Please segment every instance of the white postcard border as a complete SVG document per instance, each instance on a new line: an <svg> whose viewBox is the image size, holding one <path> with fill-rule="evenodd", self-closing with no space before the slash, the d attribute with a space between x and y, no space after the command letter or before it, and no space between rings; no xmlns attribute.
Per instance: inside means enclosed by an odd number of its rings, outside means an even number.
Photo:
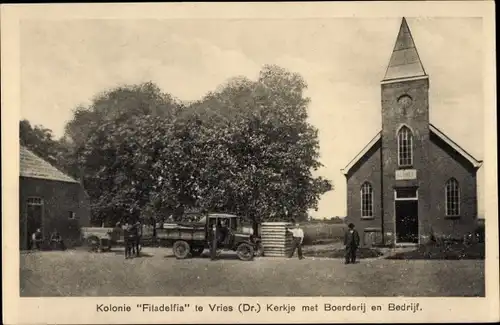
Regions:
<svg viewBox="0 0 500 325"><path fill-rule="evenodd" d="M4 323L9 324L42 323L63 323L67 324L86 323L184 323L318 322L433 322L456 321L463 322L499 320L499 296L497 186L495 44L494 3L489 1L399 2L384 2L316 3L243 3L132 4L2 5L1 19L2 101L2 247ZM20 100L19 45L19 33L18 24L21 19L87 19L91 18L136 19L166 18L173 19L306 19L344 17L484 17L484 44L485 152L485 216L487 220L486 237L486 298L414 298L392 297L377 298L355 297L314 297L310 298L256 297L129 297L43 298L19 298L18 203L18 178L19 160L18 127ZM391 312L387 311L367 313L349 312L306 312L282 313L199 312L191 311L172 313L142 313L133 306L144 303L155 304L176 304L205 305L212 303L231 305L236 307L241 303L264 306L268 303L290 304L299 308L303 305L331 303L336 304L358 304L365 303L367 307L392 303L420 304L421 312ZM135 311L116 313L97 313L96 306L101 304L132 305Z"/></svg>

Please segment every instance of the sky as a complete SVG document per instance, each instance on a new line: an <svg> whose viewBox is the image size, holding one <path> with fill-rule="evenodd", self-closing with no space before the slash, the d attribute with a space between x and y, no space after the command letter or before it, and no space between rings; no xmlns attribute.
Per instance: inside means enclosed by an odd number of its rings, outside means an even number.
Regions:
<svg viewBox="0 0 500 325"><path fill-rule="evenodd" d="M21 67L21 117L52 130L57 138L62 135L66 122L71 119L73 109L79 105L87 105L96 94L119 85L153 81L164 91L186 101L198 99L231 77L240 76L256 79L263 64L276 64L302 75L308 84L306 95L310 97L309 120L319 131L321 163L325 166L316 173L331 180L335 189L322 196L317 211L310 211L314 218L346 216L346 181L341 171L374 136L381 128L380 82L385 73L401 22L401 18L330 18L326 19L295 19L189 20L185 19L143 20L110 19L106 20L23 20L20 25ZM430 79L430 121L477 159L482 160L484 155L483 60L482 18L412 18L407 20L424 67ZM484 211L484 166L478 173L479 214Z"/></svg>

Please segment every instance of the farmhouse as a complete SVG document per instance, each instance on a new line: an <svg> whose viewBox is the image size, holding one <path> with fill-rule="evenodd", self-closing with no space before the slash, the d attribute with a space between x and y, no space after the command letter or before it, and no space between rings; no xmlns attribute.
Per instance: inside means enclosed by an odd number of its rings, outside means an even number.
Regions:
<svg viewBox="0 0 500 325"><path fill-rule="evenodd" d="M381 103L382 123L381 130L351 162L342 171L347 179L347 220L354 223L360 231L363 246L376 244L393 245L426 243L432 236L458 238L473 230L477 216L477 203L476 174L482 163L473 157L448 137L429 121L429 78L421 62L406 20L403 18L392 55L384 78L381 83Z"/></svg>
<svg viewBox="0 0 500 325"><path fill-rule="evenodd" d="M61 172L26 148L21 145L20 152L19 204L20 223L19 234L21 250L30 249L31 243L31 235L40 227L45 238L49 237L51 232L56 228L69 247L80 240L80 227L89 225L90 211L89 199L81 184L77 181Z"/></svg>

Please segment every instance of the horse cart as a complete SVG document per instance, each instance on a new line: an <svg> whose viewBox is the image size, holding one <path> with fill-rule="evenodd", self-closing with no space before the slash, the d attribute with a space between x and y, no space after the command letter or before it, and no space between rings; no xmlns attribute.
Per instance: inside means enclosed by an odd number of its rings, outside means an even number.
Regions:
<svg viewBox="0 0 500 325"><path fill-rule="evenodd" d="M115 228L107 227L83 227L81 231L82 231L82 238L84 245L88 247L89 250L97 252L110 251L113 245L115 245L121 241L123 241L123 235L121 231L119 233Z"/></svg>

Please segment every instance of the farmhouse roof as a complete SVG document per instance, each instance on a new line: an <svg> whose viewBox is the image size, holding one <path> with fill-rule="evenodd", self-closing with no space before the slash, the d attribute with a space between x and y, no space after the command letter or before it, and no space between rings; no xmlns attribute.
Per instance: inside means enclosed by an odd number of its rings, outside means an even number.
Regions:
<svg viewBox="0 0 500 325"><path fill-rule="evenodd" d="M467 160L474 168L479 169L482 165L483 161L475 158L464 149L452 140L436 127L430 123L429 125L430 133L436 136L449 146L449 147L455 151ZM381 132L378 132L376 136L367 144L345 168L341 170L344 175L348 174L354 165L356 165L365 154L377 143L381 140Z"/></svg>
<svg viewBox="0 0 500 325"><path fill-rule="evenodd" d="M408 25L405 18L403 17L398 35L395 44L383 82L391 82L396 80L412 78L421 78L427 76L421 61Z"/></svg>
<svg viewBox="0 0 500 325"><path fill-rule="evenodd" d="M20 146L20 177L41 179L73 183L79 183L78 181L63 173L46 161L35 154L24 146Z"/></svg>

